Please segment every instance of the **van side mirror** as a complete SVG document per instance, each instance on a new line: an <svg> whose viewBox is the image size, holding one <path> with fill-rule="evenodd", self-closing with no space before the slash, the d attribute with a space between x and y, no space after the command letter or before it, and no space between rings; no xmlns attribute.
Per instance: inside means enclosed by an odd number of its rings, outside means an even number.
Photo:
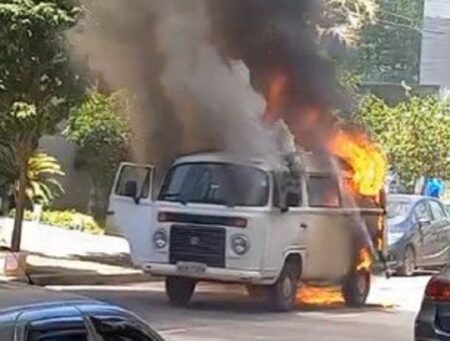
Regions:
<svg viewBox="0 0 450 341"><path fill-rule="evenodd" d="M281 203L280 208L281 212L284 213L288 212L290 207L298 207L300 202L300 196L298 193L294 192L288 192L286 195L284 202Z"/></svg>
<svg viewBox="0 0 450 341"><path fill-rule="evenodd" d="M131 181L127 181L125 185L124 195L127 197L133 198L135 200L136 204L139 204L138 191L138 185L136 181L130 180Z"/></svg>

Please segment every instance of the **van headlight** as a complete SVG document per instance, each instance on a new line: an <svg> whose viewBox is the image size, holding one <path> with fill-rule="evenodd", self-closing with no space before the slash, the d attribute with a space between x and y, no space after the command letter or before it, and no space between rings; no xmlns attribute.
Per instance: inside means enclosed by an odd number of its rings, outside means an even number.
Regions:
<svg viewBox="0 0 450 341"><path fill-rule="evenodd" d="M250 242L248 237L244 235L240 234L236 234L238 235L233 235L231 238L231 249L232 247L233 252L240 256L241 256L245 254L249 251L250 247Z"/></svg>
<svg viewBox="0 0 450 341"><path fill-rule="evenodd" d="M168 243L168 238L167 234L165 230L159 230L155 232L153 236L153 242L156 248L158 249L162 249L166 247Z"/></svg>

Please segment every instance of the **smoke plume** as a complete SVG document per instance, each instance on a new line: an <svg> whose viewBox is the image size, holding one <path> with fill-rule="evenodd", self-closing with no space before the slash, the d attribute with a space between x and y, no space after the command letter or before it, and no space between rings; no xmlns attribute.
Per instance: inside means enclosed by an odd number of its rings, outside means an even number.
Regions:
<svg viewBox="0 0 450 341"><path fill-rule="evenodd" d="M276 134L270 124L282 118L296 137L296 142L309 149L319 144L334 118L328 113L336 103L332 71L318 53L315 41L315 19L320 9L315 0L136 0L131 3L126 0L92 0L85 3L90 12L70 36L77 54L86 58L91 69L99 74L111 89L128 88L135 96L135 103L130 120L133 133L133 152L137 161L166 165L176 156L182 153L210 150L223 150L234 153L277 155Z"/></svg>

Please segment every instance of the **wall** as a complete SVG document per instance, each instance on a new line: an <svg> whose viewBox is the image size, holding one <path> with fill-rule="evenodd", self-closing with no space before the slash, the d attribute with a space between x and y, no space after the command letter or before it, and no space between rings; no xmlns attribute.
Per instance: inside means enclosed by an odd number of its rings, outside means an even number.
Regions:
<svg viewBox="0 0 450 341"><path fill-rule="evenodd" d="M40 140L40 149L44 151L44 152L57 158L63 169L66 175L60 180L65 190L65 194L58 199L55 203L55 208L65 209L66 208L74 208L82 212L86 211L88 206L90 189L91 187L90 179L86 172L79 171L75 167L75 147L70 144L61 136L46 136Z"/></svg>

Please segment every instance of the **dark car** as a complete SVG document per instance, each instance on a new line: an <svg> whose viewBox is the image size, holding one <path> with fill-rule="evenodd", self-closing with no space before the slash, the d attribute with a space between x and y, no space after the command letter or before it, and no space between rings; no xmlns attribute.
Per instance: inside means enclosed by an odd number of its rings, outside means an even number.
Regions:
<svg viewBox="0 0 450 341"><path fill-rule="evenodd" d="M0 283L0 341L7 341L137 341L163 341L160 336L135 315L120 308L98 301L43 289L38 287L14 284Z"/></svg>
<svg viewBox="0 0 450 341"><path fill-rule="evenodd" d="M417 268L430 268L439 267L445 265L449 262L450 228L450 220L447 212L443 204L437 199L422 196L406 195L391 195L388 199L387 207L388 223L389 265L400 275L412 275Z"/></svg>
<svg viewBox="0 0 450 341"><path fill-rule="evenodd" d="M416 319L415 328L415 341L430 341L434 340L445 341L450 341L450 267L446 267L440 274L434 276L429 282L426 288L424 297L420 311Z"/></svg>

